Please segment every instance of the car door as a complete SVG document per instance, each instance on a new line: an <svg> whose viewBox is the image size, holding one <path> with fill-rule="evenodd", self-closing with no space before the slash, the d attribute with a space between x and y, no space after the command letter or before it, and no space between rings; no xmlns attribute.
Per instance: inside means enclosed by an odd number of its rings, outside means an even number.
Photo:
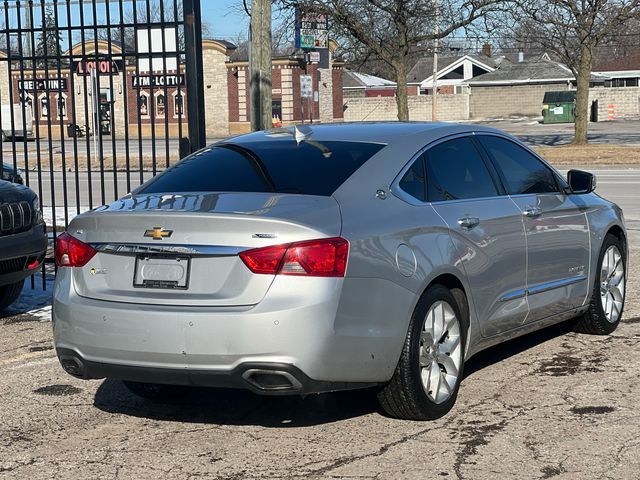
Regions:
<svg viewBox="0 0 640 480"><path fill-rule="evenodd" d="M535 321L582 305L587 297L590 253L589 229L585 209L579 198L566 193L562 179L550 168L532 153L508 138L491 135L479 135L478 139L491 158L509 194L522 213L527 239L527 290L530 312L527 323Z"/></svg>
<svg viewBox="0 0 640 480"><path fill-rule="evenodd" d="M502 191L489 163L484 160L470 136L461 136L432 146L425 152L428 200L448 226L451 238L467 277L483 336L491 336L521 326L525 320L528 312L526 298L526 246L524 230L519 209Z"/></svg>

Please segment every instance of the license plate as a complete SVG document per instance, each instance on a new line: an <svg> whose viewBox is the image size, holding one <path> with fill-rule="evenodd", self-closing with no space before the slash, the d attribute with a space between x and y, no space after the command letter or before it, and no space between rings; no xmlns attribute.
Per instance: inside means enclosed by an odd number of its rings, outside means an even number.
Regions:
<svg viewBox="0 0 640 480"><path fill-rule="evenodd" d="M143 288L170 289L187 289L188 287L190 268L190 257L162 256L137 256L136 261L134 275L134 287Z"/></svg>

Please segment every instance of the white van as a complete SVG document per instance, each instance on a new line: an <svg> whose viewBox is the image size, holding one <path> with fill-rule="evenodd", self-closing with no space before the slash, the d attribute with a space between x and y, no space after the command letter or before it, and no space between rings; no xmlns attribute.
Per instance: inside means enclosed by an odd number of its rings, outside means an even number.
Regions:
<svg viewBox="0 0 640 480"><path fill-rule="evenodd" d="M12 109L9 105L1 105L1 132L0 139L4 142L7 138L16 137L22 137L33 138L33 116L30 108L25 106L24 111L25 117L23 123L23 106L19 104L14 104ZM13 109L13 130L12 127L12 111Z"/></svg>

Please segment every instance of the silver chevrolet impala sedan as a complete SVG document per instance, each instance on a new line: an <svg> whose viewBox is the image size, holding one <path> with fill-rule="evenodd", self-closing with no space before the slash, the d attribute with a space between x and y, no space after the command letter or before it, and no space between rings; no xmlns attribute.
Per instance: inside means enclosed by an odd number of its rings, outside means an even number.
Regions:
<svg viewBox="0 0 640 480"><path fill-rule="evenodd" d="M439 418L454 406L466 360L485 348L561 321L572 321L579 332L607 335L617 327L623 311L628 248L621 208L595 194L595 178L588 173L572 169L566 179L519 141L497 130L473 125L395 122L300 126L247 134L222 141L193 154L118 201L78 216L57 240L53 319L56 350L63 369L79 379L120 378L137 395L158 399L192 385L249 389L260 394L306 394L375 386L382 408L393 417L421 420Z"/></svg>

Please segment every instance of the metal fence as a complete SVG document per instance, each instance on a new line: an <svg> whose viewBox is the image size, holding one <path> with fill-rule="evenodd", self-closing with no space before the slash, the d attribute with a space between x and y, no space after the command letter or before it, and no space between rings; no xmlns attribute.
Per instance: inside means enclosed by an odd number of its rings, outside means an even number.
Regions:
<svg viewBox="0 0 640 480"><path fill-rule="evenodd" d="M0 123L2 131L0 162L21 171L24 182L38 194L51 238L66 227L73 216L121 197L186 154L204 146L204 123L202 119L202 68L199 0L4 0L0 23ZM45 264L42 279L45 287Z"/></svg>

